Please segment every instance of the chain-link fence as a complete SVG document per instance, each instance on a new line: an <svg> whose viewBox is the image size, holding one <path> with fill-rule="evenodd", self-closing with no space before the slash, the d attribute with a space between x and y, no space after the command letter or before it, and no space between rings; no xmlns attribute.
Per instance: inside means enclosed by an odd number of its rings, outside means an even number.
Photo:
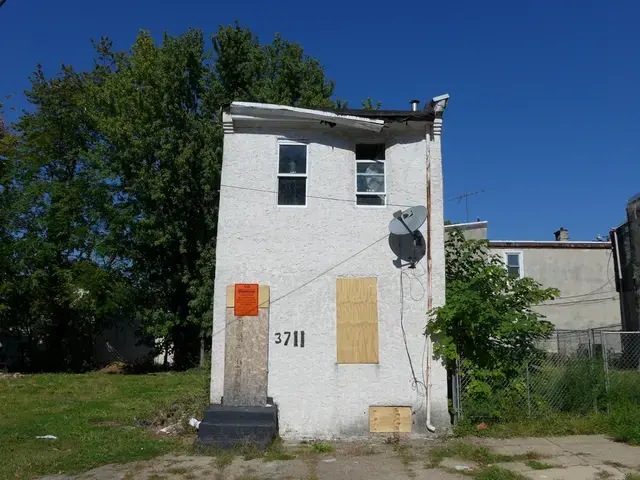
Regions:
<svg viewBox="0 0 640 480"><path fill-rule="evenodd" d="M452 380L454 419L508 421L545 416L552 413L568 413L582 415L594 412L608 412L612 409L630 403L640 404L640 332L613 331L609 328L574 331L557 331L552 338L545 340L523 365L513 368L479 369L467 360L460 360Z"/></svg>

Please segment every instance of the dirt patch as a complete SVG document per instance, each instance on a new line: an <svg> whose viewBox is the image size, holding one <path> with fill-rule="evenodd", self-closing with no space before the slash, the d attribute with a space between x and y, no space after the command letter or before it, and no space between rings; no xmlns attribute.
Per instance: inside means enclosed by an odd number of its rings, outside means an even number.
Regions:
<svg viewBox="0 0 640 480"><path fill-rule="evenodd" d="M113 362L99 370L100 373L109 374L123 374L129 372L129 366L124 362Z"/></svg>

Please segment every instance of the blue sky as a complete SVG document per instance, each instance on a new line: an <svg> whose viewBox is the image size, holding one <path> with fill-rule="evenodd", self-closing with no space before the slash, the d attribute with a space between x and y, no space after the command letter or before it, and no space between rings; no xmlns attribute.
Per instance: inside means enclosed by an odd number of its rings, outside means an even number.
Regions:
<svg viewBox="0 0 640 480"><path fill-rule="evenodd" d="M299 43L323 63L328 77L337 80L336 94L357 108L367 95L383 102L383 108L408 108L411 98L427 99L446 92L452 95L444 122L445 217L454 221L465 221L464 202L447 201L456 194L485 190L470 199L470 217L489 221L489 238L549 240L556 229L564 225L573 240L591 240L623 221L625 202L640 189L640 145L637 140L640 121L640 36L637 24L640 14L640 2L625 1L601 2L550 0L509 1L387 2L374 1L326 2L243 1L237 2L142 0L80 1L8 0L0 12L0 95L17 94L8 104L19 109L25 106L21 94L37 61L52 75L62 61L83 69L91 66L92 48L89 39L109 34L119 49L128 49L140 28L149 29L158 38L164 30L177 35L192 25L212 34L218 26L237 20L257 33L263 41L269 41L275 32Z"/></svg>

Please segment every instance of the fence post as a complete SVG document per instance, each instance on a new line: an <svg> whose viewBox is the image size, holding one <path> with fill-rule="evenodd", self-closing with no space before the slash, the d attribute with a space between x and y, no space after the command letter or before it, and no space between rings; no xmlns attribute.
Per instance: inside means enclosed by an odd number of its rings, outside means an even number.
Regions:
<svg viewBox="0 0 640 480"><path fill-rule="evenodd" d="M530 419L532 415L531 396L530 386L529 367L529 363L527 360L526 367L526 372L527 394L527 400L529 417Z"/></svg>
<svg viewBox="0 0 640 480"><path fill-rule="evenodd" d="M461 421L464 419L464 413L462 405L462 380L460 374L459 372L456 378L457 380L458 402L458 420Z"/></svg>
<svg viewBox="0 0 640 480"><path fill-rule="evenodd" d="M453 388L452 397L455 413L454 424L460 422L463 418L463 414L461 404L461 379L460 375L461 363L459 358L457 357L455 365L456 372L453 378L453 382L452 386Z"/></svg>
<svg viewBox="0 0 640 480"><path fill-rule="evenodd" d="M603 359L604 370L605 380L605 387L607 407L607 413L610 413L610 406L609 383L609 374L608 357L606 337L606 332L601 332L602 343Z"/></svg>
<svg viewBox="0 0 640 480"><path fill-rule="evenodd" d="M591 378L596 378L594 375L594 368L595 356L594 352L595 348L595 329L588 329L589 361L589 367L591 374ZM597 381L593 385L594 412L598 413L597 394Z"/></svg>
<svg viewBox="0 0 640 480"><path fill-rule="evenodd" d="M454 425L459 423L459 416L458 393L458 374L457 368L455 372L452 376L451 381L452 395L453 417L453 421Z"/></svg>

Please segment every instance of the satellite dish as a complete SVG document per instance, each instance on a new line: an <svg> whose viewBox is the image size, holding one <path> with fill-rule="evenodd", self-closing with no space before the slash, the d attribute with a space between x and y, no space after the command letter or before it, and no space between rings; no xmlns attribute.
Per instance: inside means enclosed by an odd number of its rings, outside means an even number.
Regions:
<svg viewBox="0 0 640 480"><path fill-rule="evenodd" d="M391 234L400 235L413 234L425 223L427 216L427 209L423 206L415 206L403 211L399 211L393 214L395 218L389 223L389 230Z"/></svg>
<svg viewBox="0 0 640 480"><path fill-rule="evenodd" d="M398 258L392 263L399 268L410 265L412 269L415 264L421 261L424 257L426 253L426 243L424 237L420 231L416 231L413 235L401 235L389 234L389 245L392 251ZM408 262L404 264L403 262Z"/></svg>

